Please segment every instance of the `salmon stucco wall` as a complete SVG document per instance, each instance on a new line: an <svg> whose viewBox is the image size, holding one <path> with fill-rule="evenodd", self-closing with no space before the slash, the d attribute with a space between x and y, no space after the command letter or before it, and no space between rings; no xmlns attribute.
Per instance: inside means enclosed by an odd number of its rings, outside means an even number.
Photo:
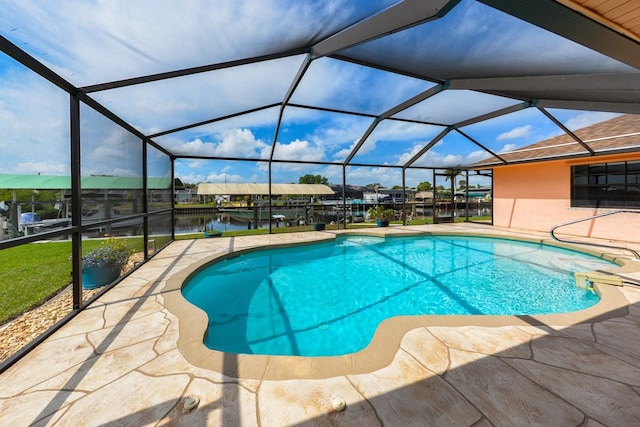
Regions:
<svg viewBox="0 0 640 427"><path fill-rule="evenodd" d="M602 158L577 161L554 161L505 166L494 169L494 225L504 227L548 232L556 224L616 210L614 209L572 208L570 203L571 187L571 165L621 160L618 158ZM640 214L624 213L591 220L559 229L557 233L629 241L640 241Z"/></svg>

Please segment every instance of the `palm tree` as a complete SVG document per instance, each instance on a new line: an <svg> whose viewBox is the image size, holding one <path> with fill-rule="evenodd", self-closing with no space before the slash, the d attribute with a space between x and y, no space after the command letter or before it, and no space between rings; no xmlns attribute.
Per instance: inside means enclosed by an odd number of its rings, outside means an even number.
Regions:
<svg viewBox="0 0 640 427"><path fill-rule="evenodd" d="M446 180L450 180L451 184L450 196L451 198L451 221L454 222L455 212L455 185L456 177L462 173L462 169L458 168L448 168L443 172Z"/></svg>

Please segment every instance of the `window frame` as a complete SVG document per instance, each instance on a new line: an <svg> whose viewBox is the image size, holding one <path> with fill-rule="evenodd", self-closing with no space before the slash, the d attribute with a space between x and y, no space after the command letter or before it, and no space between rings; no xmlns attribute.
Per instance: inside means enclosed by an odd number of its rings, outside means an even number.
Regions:
<svg viewBox="0 0 640 427"><path fill-rule="evenodd" d="M630 161L604 162L577 165L571 166L571 194L570 207L599 208L634 209L640 209L640 159Z"/></svg>

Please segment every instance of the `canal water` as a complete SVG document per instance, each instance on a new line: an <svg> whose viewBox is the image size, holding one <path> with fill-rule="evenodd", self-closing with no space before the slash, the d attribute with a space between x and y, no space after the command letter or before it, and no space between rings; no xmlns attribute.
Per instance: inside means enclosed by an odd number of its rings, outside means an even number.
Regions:
<svg viewBox="0 0 640 427"><path fill-rule="evenodd" d="M232 219L229 215L225 214L201 215L194 215L176 214L175 231L176 234L185 234L198 233L206 231L228 231L245 230L249 229L249 223ZM263 220L259 222L259 228L268 228L269 224L267 220ZM272 225L273 228L285 226L283 222L273 220ZM253 228L253 223L250 227Z"/></svg>

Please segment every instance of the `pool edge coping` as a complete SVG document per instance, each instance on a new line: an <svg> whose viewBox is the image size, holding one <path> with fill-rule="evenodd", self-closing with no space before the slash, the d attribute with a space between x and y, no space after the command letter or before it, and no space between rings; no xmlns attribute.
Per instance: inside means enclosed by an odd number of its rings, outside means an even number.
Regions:
<svg viewBox="0 0 640 427"><path fill-rule="evenodd" d="M163 292L166 308L178 318L178 335L177 348L187 361L195 366L217 372L233 378L264 380L317 379L339 376L370 373L391 364L405 335L413 329L424 327L504 327L508 326L567 327L583 323L595 322L627 314L629 302L616 286L595 283L594 288L602 299L599 303L586 309L567 313L517 316L507 315L494 316L486 315L424 315L398 316L386 319L380 323L367 347L355 353L338 356L274 356L225 353L207 348L204 343L208 320L206 313L186 300L182 295L181 289L186 280L211 263L231 256L250 251L312 243L332 240L341 235L366 235L384 237L419 235L461 235L475 237L488 237L539 243L585 252L618 263L620 267L599 271L611 274L640 270L640 265L634 266L624 258L546 239L526 236L506 235L483 231L429 231L395 227L387 229L353 230L335 230L328 232L306 233L309 238L303 241L279 242L251 245L238 249L222 251L195 262L168 277Z"/></svg>

